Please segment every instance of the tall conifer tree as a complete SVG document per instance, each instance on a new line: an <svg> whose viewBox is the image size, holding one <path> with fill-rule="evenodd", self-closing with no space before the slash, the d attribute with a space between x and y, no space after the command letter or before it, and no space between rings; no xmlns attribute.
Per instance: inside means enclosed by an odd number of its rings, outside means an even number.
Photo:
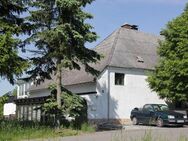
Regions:
<svg viewBox="0 0 188 141"><path fill-rule="evenodd" d="M18 48L21 42L21 40L15 37L17 36L24 33L29 33L29 24L25 22L23 18L20 17L20 13L21 14L27 10L25 7L24 2L23 0L1 0L0 3L0 77L5 78L9 80L9 82L13 84L16 76L20 76L22 73L27 67L27 60L26 60L22 58L18 55Z"/></svg>
<svg viewBox="0 0 188 141"><path fill-rule="evenodd" d="M35 0L30 5L34 7L29 18L30 22L31 22L37 27L31 37L26 40L29 42L33 42L37 48L36 53L38 53L38 56L31 59L34 65L29 73L31 74L31 77L35 77L40 76L41 81L42 80L51 78L51 74L55 74L56 78L57 92L57 99L58 107L61 108L61 101L60 94L61 96L62 76L62 68L75 69L80 69L80 65L84 66L86 71L97 75L97 71L90 66L89 63L98 62L96 61L100 59L100 55L96 53L96 52L85 47L85 42L91 42L96 41L97 37L96 33L91 31L92 30L92 26L84 21L87 19L91 19L92 15L83 11L84 7L89 4L94 0Z"/></svg>

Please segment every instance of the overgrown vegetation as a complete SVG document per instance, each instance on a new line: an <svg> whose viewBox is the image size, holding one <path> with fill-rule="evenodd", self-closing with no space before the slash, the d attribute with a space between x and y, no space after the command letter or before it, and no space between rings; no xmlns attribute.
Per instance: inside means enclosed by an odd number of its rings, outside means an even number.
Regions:
<svg viewBox="0 0 188 141"><path fill-rule="evenodd" d="M51 124L52 125L57 127L61 125L65 127L70 126L70 124L76 128L79 129L81 129L81 125L86 122L87 122L87 104L85 100L81 97L75 94L74 94L67 90L63 88L62 89L61 102L61 106L59 109L56 98L56 94L57 90L56 89L56 85L50 85L49 87L51 90L51 97L48 99L46 101L41 107L41 110L45 113L47 121L43 121L46 123L46 122ZM59 123L56 122L57 120L58 117L60 119ZM70 122L71 120L71 123Z"/></svg>
<svg viewBox="0 0 188 141"><path fill-rule="evenodd" d="M79 135L79 134L87 132L91 132L94 131L94 128L93 128L87 124L84 124L84 129L82 130L76 130L72 127L70 126L66 128L64 127L62 127L58 130L55 129L49 126L43 125L39 123L35 122L31 122L27 121L23 122L15 121L6 121L0 120L0 141L16 141L34 139L39 138L44 139L49 138L53 138L67 136ZM87 129L89 130L86 130Z"/></svg>
<svg viewBox="0 0 188 141"><path fill-rule="evenodd" d="M8 98L7 96L1 96L0 99L0 119L4 118L3 117L3 107L6 102Z"/></svg>

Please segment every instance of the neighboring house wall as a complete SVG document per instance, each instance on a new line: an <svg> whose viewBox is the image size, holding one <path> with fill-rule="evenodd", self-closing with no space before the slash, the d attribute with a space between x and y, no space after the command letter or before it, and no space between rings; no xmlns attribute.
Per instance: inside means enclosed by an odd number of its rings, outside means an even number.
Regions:
<svg viewBox="0 0 188 141"><path fill-rule="evenodd" d="M40 97L49 96L51 93L49 89L44 89L40 90L30 91L29 96L29 98Z"/></svg>
<svg viewBox="0 0 188 141"><path fill-rule="evenodd" d="M90 82L92 83L83 83L74 85L66 86L64 87L73 93L82 94L83 93L96 92L96 83L94 82Z"/></svg>
<svg viewBox="0 0 188 141"><path fill-rule="evenodd" d="M27 120L40 121L41 119L42 113L40 107L40 106L43 101L43 99L38 99L42 97L49 96L50 94L50 90L48 89L44 89L32 91L28 91L29 89L33 84L34 83L30 82L18 81L20 82L16 85L18 86L17 93L17 118L20 120ZM21 104L20 102L21 99Z"/></svg>
<svg viewBox="0 0 188 141"><path fill-rule="evenodd" d="M4 117L8 117L7 118L12 116L16 114L16 104L14 103L5 103L3 109L3 113Z"/></svg>
<svg viewBox="0 0 188 141"><path fill-rule="evenodd" d="M136 107L142 107L144 104L149 103L165 103L165 101L160 99L159 98L156 93L151 91L146 80L147 78L147 71L140 69L132 69L116 68L112 68L112 67L109 69L110 73L110 119L117 119L126 120L130 118L130 114L132 109ZM115 73L120 73L124 74L124 85L115 85Z"/></svg>
<svg viewBox="0 0 188 141"><path fill-rule="evenodd" d="M22 80L23 81L20 81L17 85L17 96L18 100L20 98L25 98L29 96L29 92L27 91L30 87L30 86L34 84L31 82L26 82Z"/></svg>

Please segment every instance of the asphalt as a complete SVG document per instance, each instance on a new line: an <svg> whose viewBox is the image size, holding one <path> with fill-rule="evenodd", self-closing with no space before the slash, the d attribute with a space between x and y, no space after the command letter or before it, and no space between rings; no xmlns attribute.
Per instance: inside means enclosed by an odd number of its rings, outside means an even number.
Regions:
<svg viewBox="0 0 188 141"><path fill-rule="evenodd" d="M136 126L130 125L128 126L123 126L125 127L121 130L106 131L98 132L76 136L66 137L62 137L50 139L42 140L31 140L34 141L149 141L145 139L149 139L152 138L152 141L188 141L188 126L182 127L166 127L160 128L153 126Z"/></svg>

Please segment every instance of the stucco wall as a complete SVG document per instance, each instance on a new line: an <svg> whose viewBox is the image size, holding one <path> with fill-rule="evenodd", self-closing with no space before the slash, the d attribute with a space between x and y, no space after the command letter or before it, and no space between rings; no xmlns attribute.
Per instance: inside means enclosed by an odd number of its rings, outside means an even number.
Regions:
<svg viewBox="0 0 188 141"><path fill-rule="evenodd" d="M130 118L130 114L131 110L135 107L140 107L147 103L165 103L164 100L159 99L159 98L156 93L151 91L146 80L147 78L146 71L137 69L132 69L114 68L110 68L110 115L110 119L126 119ZM125 73L124 84L123 86L117 85L116 86L114 82L115 78L115 72L120 73Z"/></svg>
<svg viewBox="0 0 188 141"><path fill-rule="evenodd" d="M67 87L66 85L66 88L74 93L83 93L92 92L96 92L96 94L90 94L90 93L82 95L81 96L86 99L88 108L88 119L107 119L107 97L108 91L107 87L108 83L108 71L105 70L98 78L97 80L97 84L95 83L86 83L75 85L69 86Z"/></svg>
<svg viewBox="0 0 188 141"><path fill-rule="evenodd" d="M4 116L15 115L16 113L16 104L12 103L5 103L3 109L3 114Z"/></svg>
<svg viewBox="0 0 188 141"><path fill-rule="evenodd" d="M36 97L40 97L49 96L50 94L50 90L48 89L42 89L44 90L32 91L30 92L29 97L30 98Z"/></svg>
<svg viewBox="0 0 188 141"><path fill-rule="evenodd" d="M70 91L74 93L80 93L95 92L96 90L96 83L92 82L94 83L85 83L74 85L69 86L65 86L65 88L66 88Z"/></svg>

